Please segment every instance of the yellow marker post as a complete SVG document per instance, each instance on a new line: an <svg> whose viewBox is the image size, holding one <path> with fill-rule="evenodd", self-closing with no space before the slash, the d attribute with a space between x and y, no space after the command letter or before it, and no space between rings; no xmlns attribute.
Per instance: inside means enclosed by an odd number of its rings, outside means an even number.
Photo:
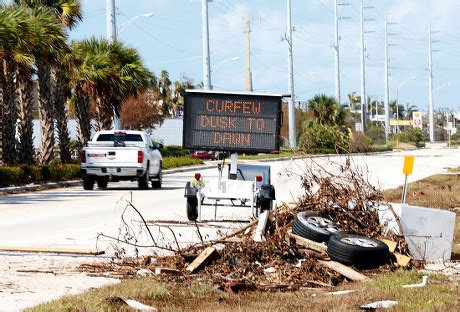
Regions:
<svg viewBox="0 0 460 312"><path fill-rule="evenodd" d="M408 176L412 174L413 170L414 160L414 156L405 156L403 169L403 173L405 176L405 180L403 188L402 201L402 205L404 205L406 201L407 192L407 188Z"/></svg>

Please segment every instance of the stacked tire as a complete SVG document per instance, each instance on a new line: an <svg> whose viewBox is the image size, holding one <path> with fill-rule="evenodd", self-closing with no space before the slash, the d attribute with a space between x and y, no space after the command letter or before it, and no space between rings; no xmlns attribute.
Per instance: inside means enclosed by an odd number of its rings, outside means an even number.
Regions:
<svg viewBox="0 0 460 312"><path fill-rule="evenodd" d="M312 211L304 211L298 213L295 217L292 229L293 234L309 239L313 241L327 243L327 251L331 259L346 265L353 266L362 269L371 269L376 268L388 262L390 255L388 246L383 242L373 238L338 231L336 225L330 220L320 216L316 213Z"/></svg>
<svg viewBox="0 0 460 312"><path fill-rule="evenodd" d="M382 265L388 263L389 257L390 255L388 246L381 241L373 238L341 232L334 235L329 239L327 251L331 259L346 265L353 266L363 269L370 269L377 268Z"/></svg>
<svg viewBox="0 0 460 312"><path fill-rule="evenodd" d="M312 211L304 211L298 213L295 217L292 229L292 233L299 236L312 240L316 242L323 242L327 243L332 235L338 231L334 223L330 220L326 218L321 217L316 213Z"/></svg>

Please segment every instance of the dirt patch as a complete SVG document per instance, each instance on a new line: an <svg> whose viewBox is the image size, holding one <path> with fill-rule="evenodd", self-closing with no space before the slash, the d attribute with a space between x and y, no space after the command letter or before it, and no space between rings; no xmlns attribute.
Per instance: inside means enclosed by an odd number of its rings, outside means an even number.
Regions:
<svg viewBox="0 0 460 312"><path fill-rule="evenodd" d="M77 269L82 261L89 260L94 261L95 258L74 257L24 254L2 254L0 257L0 311L18 311L61 296L80 293L89 289L120 282L116 279L101 277L92 277L88 274Z"/></svg>

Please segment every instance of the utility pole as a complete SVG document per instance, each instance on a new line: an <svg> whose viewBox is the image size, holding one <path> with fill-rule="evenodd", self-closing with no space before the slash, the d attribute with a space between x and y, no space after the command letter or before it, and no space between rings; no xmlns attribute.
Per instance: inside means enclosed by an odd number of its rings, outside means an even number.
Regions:
<svg viewBox="0 0 460 312"><path fill-rule="evenodd" d="M433 143L434 141L434 122L433 101L433 82L432 61L432 38L431 21L429 24L429 70L428 68L429 74L429 130L430 142Z"/></svg>
<svg viewBox="0 0 460 312"><path fill-rule="evenodd" d="M116 11L115 0L106 0L106 17L107 35L107 39L109 43L114 43L117 39L116 16ZM120 104L118 100L114 103L112 103L113 109L113 126L112 124L114 130L121 130L121 123L119 115Z"/></svg>
<svg viewBox="0 0 460 312"><path fill-rule="evenodd" d="M334 8L335 16L335 31L334 35L335 39L335 43L334 47L335 53L335 69L336 73L335 78L335 92L336 100L340 107L341 103L341 99L340 80L340 57L339 52L340 54L339 45L339 26L338 19L339 21L338 10L338 0L335 0L335 10Z"/></svg>
<svg viewBox="0 0 460 312"><path fill-rule="evenodd" d="M110 43L117 40L116 23L115 4L115 0L106 0L106 13L107 39Z"/></svg>
<svg viewBox="0 0 460 312"><path fill-rule="evenodd" d="M291 12L291 0L287 0L287 38L289 52L288 59L288 70L289 74L288 85L290 93L289 104L289 143L291 148L297 148L296 136L295 113L295 99L294 88L293 65L293 55L292 48L293 50L292 37Z"/></svg>
<svg viewBox="0 0 460 312"><path fill-rule="evenodd" d="M364 0L361 0L361 122L362 132L365 133L366 131L366 112L367 104L365 82L365 55L364 32Z"/></svg>
<svg viewBox="0 0 460 312"><path fill-rule="evenodd" d="M385 97L384 101L385 117L385 133L386 143L388 143L389 137L390 128L390 124L389 99L389 83L388 79L389 73L388 67L389 63L388 52L388 30L387 13L385 13Z"/></svg>
<svg viewBox="0 0 460 312"><path fill-rule="evenodd" d="M248 91L253 91L252 78L251 66L250 61L250 40L251 26L251 22L252 21L249 20L245 21L245 30L244 34L245 34L244 38L245 50L245 90Z"/></svg>
<svg viewBox="0 0 460 312"><path fill-rule="evenodd" d="M202 59L203 57L203 78L204 90L212 89L211 81L210 60L209 37L208 11L208 0L202 0L202 36L203 54Z"/></svg>

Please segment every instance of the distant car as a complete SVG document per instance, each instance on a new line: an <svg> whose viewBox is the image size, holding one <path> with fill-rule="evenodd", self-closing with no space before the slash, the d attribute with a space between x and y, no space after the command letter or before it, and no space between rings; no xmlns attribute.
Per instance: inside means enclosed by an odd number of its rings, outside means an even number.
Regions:
<svg viewBox="0 0 460 312"><path fill-rule="evenodd" d="M195 150L192 154L192 158L203 159L209 159L214 160L215 154L213 151L197 150Z"/></svg>

